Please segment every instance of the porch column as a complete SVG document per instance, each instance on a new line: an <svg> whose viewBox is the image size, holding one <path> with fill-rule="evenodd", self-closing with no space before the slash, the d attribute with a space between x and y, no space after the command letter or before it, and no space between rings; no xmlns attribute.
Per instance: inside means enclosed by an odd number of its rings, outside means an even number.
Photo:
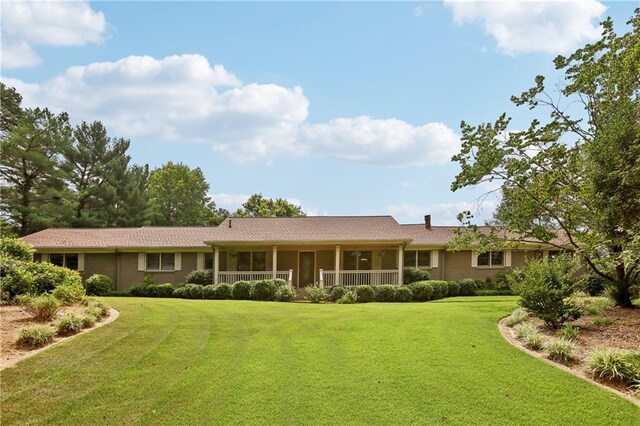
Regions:
<svg viewBox="0 0 640 426"><path fill-rule="evenodd" d="M341 280L340 277L340 246L336 246L335 253L335 280L334 285L340 285Z"/></svg>
<svg viewBox="0 0 640 426"><path fill-rule="evenodd" d="M272 249L272 278L275 279L277 278L277 260L278 250L277 246L273 246Z"/></svg>
<svg viewBox="0 0 640 426"><path fill-rule="evenodd" d="M398 284L399 286L403 284L403 267L404 261L403 263L404 253L404 245L399 245L398 250Z"/></svg>
<svg viewBox="0 0 640 426"><path fill-rule="evenodd" d="M214 249L213 264L213 283L218 285L219 281L219 247L215 245Z"/></svg>

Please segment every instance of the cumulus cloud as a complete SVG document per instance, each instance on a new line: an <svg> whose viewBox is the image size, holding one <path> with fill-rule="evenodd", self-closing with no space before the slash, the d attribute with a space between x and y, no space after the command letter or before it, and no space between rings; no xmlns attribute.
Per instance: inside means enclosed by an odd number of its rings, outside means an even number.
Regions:
<svg viewBox="0 0 640 426"><path fill-rule="evenodd" d="M94 11L86 1L67 2L57 1L11 1L2 3L1 31L2 35L2 44L1 48L3 69L37 66L41 61L31 46L35 45L62 46L78 46L90 43L99 43L104 40L107 24L103 13Z"/></svg>
<svg viewBox="0 0 640 426"><path fill-rule="evenodd" d="M601 32L598 22L607 8L598 0L553 0L549 1L529 0L503 1L473 1L445 0L445 5L452 9L454 22L461 25L466 23L481 22L487 34L491 35L496 41L499 49L506 54L513 54L533 52L566 53L585 43L598 39Z"/></svg>
<svg viewBox="0 0 640 426"><path fill-rule="evenodd" d="M324 123L312 124L307 121L309 102L299 86L288 88L273 84L244 83L221 65L212 65L202 55L190 54L157 59L147 56L130 56L114 62L95 63L68 68L65 72L43 83L31 83L5 78L5 83L16 88L23 96L25 106L45 106L58 111L67 111L74 120L100 120L120 136L132 138L140 137L179 142L209 143L215 152L237 163L247 163L260 160L271 162L281 157L322 156L350 162L400 166L446 163L459 147L459 137L441 122L416 126L397 119L375 119L370 117L340 118Z"/></svg>
<svg viewBox="0 0 640 426"><path fill-rule="evenodd" d="M422 223L425 214L431 214L433 225L449 225L454 226L460 224L457 220L457 215L464 211L470 211L474 214L477 223L481 224L483 220L490 219L497 206L497 201L485 200L481 202L456 202L440 203L429 205L423 205L412 203L403 203L393 204L385 206L384 210L402 223Z"/></svg>

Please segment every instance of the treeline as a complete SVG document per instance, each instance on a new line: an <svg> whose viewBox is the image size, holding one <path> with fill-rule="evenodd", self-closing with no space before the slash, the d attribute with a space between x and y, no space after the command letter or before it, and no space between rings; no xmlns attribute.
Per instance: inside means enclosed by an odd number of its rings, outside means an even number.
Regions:
<svg viewBox="0 0 640 426"><path fill-rule="evenodd" d="M200 226L215 225L231 214L227 210L218 208L208 194L210 186L200 168L192 169L185 164L169 162L151 171L148 165L134 164L127 153L131 142L127 139L110 137L102 123L98 121L71 126L68 113L55 114L46 108L22 108L22 97L15 89L0 83L1 106L0 129L1 153L0 157L2 233L24 235L50 227L125 227L149 225L174 226ZM234 215L241 216L297 216L304 215L300 207L281 199L272 200L255 193Z"/></svg>

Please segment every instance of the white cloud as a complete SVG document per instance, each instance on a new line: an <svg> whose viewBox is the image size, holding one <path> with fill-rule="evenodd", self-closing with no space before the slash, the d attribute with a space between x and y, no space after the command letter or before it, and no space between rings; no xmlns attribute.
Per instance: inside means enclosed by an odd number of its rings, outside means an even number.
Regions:
<svg viewBox="0 0 640 426"><path fill-rule="evenodd" d="M260 160L271 162L280 157L319 156L354 162L400 166L446 163L459 148L459 137L441 122L416 126L397 119L380 120L368 117L342 118L319 124L307 123L309 103L301 87L288 88L273 84L244 83L221 65L212 66L202 55L192 54L155 59L147 56L132 56L113 62L96 63L68 68L65 72L43 83L31 83L5 78L5 83L16 88L23 95L25 106L46 106L54 110L68 112L74 121L99 120L118 136L133 138L148 138L183 143L187 142L208 143L215 152L237 163L247 163Z"/></svg>
<svg viewBox="0 0 640 426"><path fill-rule="evenodd" d="M419 17L423 16L424 12L424 7L420 5L415 8L413 13L414 17Z"/></svg>
<svg viewBox="0 0 640 426"><path fill-rule="evenodd" d="M218 207L227 209L232 213L239 208L247 201L250 196L245 194L234 194L221 193L217 194L211 194L212 199L213 199ZM305 206L298 198L288 197L286 200L290 203L301 207L303 212L304 212L309 216L329 215L327 211L320 212L318 208L311 206Z"/></svg>
<svg viewBox="0 0 640 426"><path fill-rule="evenodd" d="M8 1L2 3L2 15L1 19L2 44L1 48L3 68L18 68L38 65L41 62L31 45L66 46L78 46L90 43L99 43L104 40L107 24L103 13L94 11L86 1L65 2L61 1Z"/></svg>
<svg viewBox="0 0 640 426"><path fill-rule="evenodd" d="M454 225L459 225L457 219L457 215L464 211L471 211L475 218L475 222L481 224L485 220L491 218L494 211L497 206L496 202L489 200L485 200L481 202L455 202L441 203L429 205L421 205L413 203L403 203L388 205L384 207L385 212L393 216L401 223L422 223L425 214L430 214L432 217L432 224L437 226Z"/></svg>
<svg viewBox="0 0 640 426"><path fill-rule="evenodd" d="M445 5L452 9L454 22L459 25L480 21L484 26L486 33L494 37L500 50L507 54L513 54L533 52L566 53L585 43L598 39L601 32L598 22L607 8L598 0L553 0L549 1L529 0L499 1L473 1L445 0Z"/></svg>

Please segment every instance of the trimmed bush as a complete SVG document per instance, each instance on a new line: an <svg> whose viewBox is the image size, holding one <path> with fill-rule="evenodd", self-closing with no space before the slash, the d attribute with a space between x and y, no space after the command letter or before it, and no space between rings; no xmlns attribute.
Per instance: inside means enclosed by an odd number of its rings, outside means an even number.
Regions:
<svg viewBox="0 0 640 426"><path fill-rule="evenodd" d="M252 300L267 301L273 301L275 298L275 293L277 289L275 283L271 280L259 280L254 282L250 292Z"/></svg>
<svg viewBox="0 0 640 426"><path fill-rule="evenodd" d="M137 297L145 297L164 298L168 298L173 297L174 293L174 289L173 285L169 283L163 284L146 284L135 286L130 289L130 294Z"/></svg>
<svg viewBox="0 0 640 426"><path fill-rule="evenodd" d="M202 294L202 298L205 299L215 299L215 285L210 284L210 285L203 286Z"/></svg>
<svg viewBox="0 0 640 426"><path fill-rule="evenodd" d="M102 274L94 274L86 280L84 284L85 289L87 294L91 296L104 296L115 290L115 287L113 281L109 276Z"/></svg>
<svg viewBox="0 0 640 426"><path fill-rule="evenodd" d="M278 288L289 285L289 284L286 280L282 279L274 279L273 281L277 288Z"/></svg>
<svg viewBox="0 0 640 426"><path fill-rule="evenodd" d="M174 286L170 283L163 283L165 284L160 284L155 286L155 293L154 297L165 298L169 298L173 297L173 292Z"/></svg>
<svg viewBox="0 0 640 426"><path fill-rule="evenodd" d="M33 297L24 297L19 299L19 303L23 309L33 317L37 322L46 322L51 321L59 310L61 306L60 302L56 298L49 294Z"/></svg>
<svg viewBox="0 0 640 426"><path fill-rule="evenodd" d="M76 284L64 284L57 287L53 290L52 294L56 299L60 301L62 305L67 306L71 305L80 301L85 294L85 288Z"/></svg>
<svg viewBox="0 0 640 426"><path fill-rule="evenodd" d="M185 285L181 285L176 287L173 291L173 297L178 298L185 299L189 298L189 292Z"/></svg>
<svg viewBox="0 0 640 426"><path fill-rule="evenodd" d="M398 302L411 302L413 299L413 294L412 290L410 286L400 286L402 287L397 287L395 295L395 301Z"/></svg>
<svg viewBox="0 0 640 426"><path fill-rule="evenodd" d="M367 303L375 301L375 295L374 291L372 287L368 285L359 285L355 287L355 292L357 296L357 303Z"/></svg>
<svg viewBox="0 0 640 426"><path fill-rule="evenodd" d="M214 298L220 300L224 300L233 298L232 297L232 286L226 283L221 283L217 285L216 284L214 292L215 296Z"/></svg>
<svg viewBox="0 0 640 426"><path fill-rule="evenodd" d="M252 287L250 283L246 281L236 281L232 286L232 298L235 300L251 300L251 287Z"/></svg>
<svg viewBox="0 0 640 426"><path fill-rule="evenodd" d="M306 298L312 303L318 303L323 302L327 299L328 295L326 289L319 287L315 285L310 285L306 287Z"/></svg>
<svg viewBox="0 0 640 426"><path fill-rule="evenodd" d="M590 370L601 377L611 380L618 380L630 384L640 383L640 351L629 351L613 348L595 349L587 358Z"/></svg>
<svg viewBox="0 0 640 426"><path fill-rule="evenodd" d="M213 276L211 270L195 270L186 275L185 280L187 284L196 284L204 286L207 285L211 285L213 282Z"/></svg>
<svg viewBox="0 0 640 426"><path fill-rule="evenodd" d="M513 295L513 292L510 290L505 290L485 289L480 289L476 291L475 295L478 296L498 296Z"/></svg>
<svg viewBox="0 0 640 426"><path fill-rule="evenodd" d="M279 285L276 291L275 296L275 300L281 302L292 302L295 298L297 294L294 287L285 282L285 285Z"/></svg>
<svg viewBox="0 0 640 426"><path fill-rule="evenodd" d="M436 280L431 280L427 282L432 286L433 290L433 295L432 297L434 300L441 299L448 296L448 284L446 281Z"/></svg>
<svg viewBox="0 0 640 426"><path fill-rule="evenodd" d="M428 281L422 281L411 284L411 287L413 295L413 301L423 302L428 301L433 299L434 293L434 289Z"/></svg>
<svg viewBox="0 0 640 426"><path fill-rule="evenodd" d="M17 344L20 346L28 348L38 348L44 346L52 341L55 333L55 329L48 325L30 325L22 328L18 331Z"/></svg>
<svg viewBox="0 0 640 426"><path fill-rule="evenodd" d="M471 296L475 295L477 290L482 287L479 287L475 280L467 278L458 282L460 287L459 294L461 296Z"/></svg>
<svg viewBox="0 0 640 426"><path fill-rule="evenodd" d="M543 347L548 354L551 359L562 362L567 362L571 360L573 355L572 354L574 347L575 347L573 342L563 339L549 339L544 342Z"/></svg>
<svg viewBox="0 0 640 426"><path fill-rule="evenodd" d="M8 238L4 237L0 239L0 256L2 257L14 259L29 262L33 261L33 257L34 249L29 245L25 243L21 240L17 238Z"/></svg>
<svg viewBox="0 0 640 426"><path fill-rule="evenodd" d="M56 322L55 327L58 335L69 335L77 333L83 328L83 316L74 312L67 312L61 316Z"/></svg>
<svg viewBox="0 0 640 426"><path fill-rule="evenodd" d="M531 261L523 267L516 270L508 276L513 291L520 296L519 304L547 323L550 327L559 328L565 321L580 317L580 311L569 298L575 289L575 282L573 277L578 268L576 260L565 256L560 255L547 263L542 259L536 259Z"/></svg>
<svg viewBox="0 0 640 426"><path fill-rule="evenodd" d="M520 307L515 309L506 319L506 326L512 327L525 321L529 316L529 312L525 309Z"/></svg>
<svg viewBox="0 0 640 426"><path fill-rule="evenodd" d="M29 262L3 257L0 261L2 265L0 285L0 291L5 294L10 298L22 294L31 294L36 295L50 292L60 285L82 285L81 275L76 271L70 270L66 268L53 265L47 262Z"/></svg>
<svg viewBox="0 0 640 426"><path fill-rule="evenodd" d="M186 284L185 287L189 299L202 299L203 297L203 290L204 286L197 284Z"/></svg>
<svg viewBox="0 0 640 426"><path fill-rule="evenodd" d="M413 267L407 267L403 269L403 284L407 285L416 282L422 281L426 281L431 279L429 272Z"/></svg>
<svg viewBox="0 0 640 426"><path fill-rule="evenodd" d="M329 300L334 301L334 302L340 299L347 291L345 287L341 286L334 286L331 290L330 294L329 295Z"/></svg>
<svg viewBox="0 0 640 426"><path fill-rule="evenodd" d="M341 304L352 304L356 303L358 298L356 292L352 290L349 290L344 293L336 302L336 303Z"/></svg>
<svg viewBox="0 0 640 426"><path fill-rule="evenodd" d="M375 299L376 302L394 302L396 298L397 287L392 285L380 285L374 287Z"/></svg>
<svg viewBox="0 0 640 426"><path fill-rule="evenodd" d="M447 297L454 297L460 295L460 284L456 281L448 281L447 284Z"/></svg>

